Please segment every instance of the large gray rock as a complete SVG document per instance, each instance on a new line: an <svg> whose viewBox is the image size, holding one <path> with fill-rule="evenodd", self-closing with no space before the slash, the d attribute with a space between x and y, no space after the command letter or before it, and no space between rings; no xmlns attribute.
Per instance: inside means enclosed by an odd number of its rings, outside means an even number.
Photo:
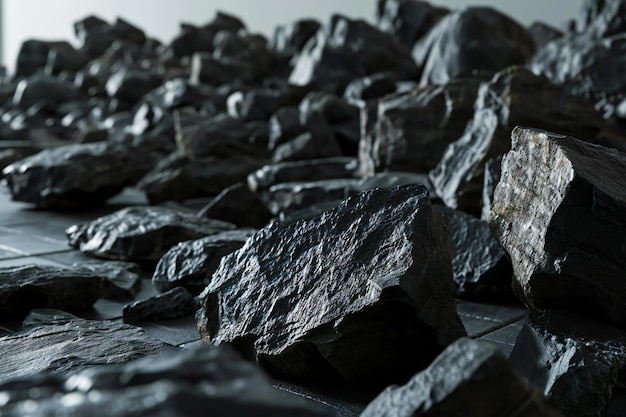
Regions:
<svg viewBox="0 0 626 417"><path fill-rule="evenodd" d="M196 239L235 228L232 224L216 220L198 218L195 214L163 207L133 206L118 211L85 224L72 226L66 230L69 245L89 254L102 258L126 261L158 261L164 253L179 242Z"/></svg>
<svg viewBox="0 0 626 417"><path fill-rule="evenodd" d="M626 404L626 394L623 389L626 379L626 333L618 329L578 315L561 311L550 311L539 314L531 314L518 336L510 360L519 372L532 384L538 388L569 417L616 416L623 415Z"/></svg>
<svg viewBox="0 0 626 417"><path fill-rule="evenodd" d="M567 308L587 315L598 316L623 328L626 326L626 281L622 278L626 265L626 188L621 180L626 174L626 155L616 150L588 143L566 136L533 129L515 128L512 137L512 150L505 157L502 164L502 177L496 189L489 219L490 227L510 257L515 277L513 282L516 292L532 309Z"/></svg>
<svg viewBox="0 0 626 417"><path fill-rule="evenodd" d="M285 225L273 223L250 238L242 248L224 259L201 297L201 309L197 318L202 340L216 344L230 343L273 372L310 379L324 378L374 382L399 381L427 365L444 346L465 334L454 304L454 288L445 222L442 216L432 211L426 189L421 186L406 186L388 190L378 190L362 193L345 201L337 208L311 220Z"/></svg>
<svg viewBox="0 0 626 417"><path fill-rule="evenodd" d="M443 17L449 12L448 9L434 6L425 1L413 0L378 0L376 14L376 24L378 28L384 32L392 35L401 43L408 48L412 48L416 41L420 39Z"/></svg>
<svg viewBox="0 0 626 417"><path fill-rule="evenodd" d="M496 347L487 343L464 338L447 347L426 370L416 375L406 385L389 387L368 405L360 417L392 417L445 416L490 417L488 416L558 417L563 415L549 404L538 391L525 382Z"/></svg>

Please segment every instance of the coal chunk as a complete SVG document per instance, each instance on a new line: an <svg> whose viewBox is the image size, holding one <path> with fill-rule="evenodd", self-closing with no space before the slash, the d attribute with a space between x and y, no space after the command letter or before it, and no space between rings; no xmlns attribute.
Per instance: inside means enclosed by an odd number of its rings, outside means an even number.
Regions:
<svg viewBox="0 0 626 417"><path fill-rule="evenodd" d="M187 316L196 313L197 306L193 296L184 287L177 287L158 295L126 305L123 310L123 319L125 323L170 320Z"/></svg>
<svg viewBox="0 0 626 417"><path fill-rule="evenodd" d="M198 218L195 214L176 210L164 207L132 206L99 218L89 223L71 226L66 232L69 245L84 252L101 258L125 261L158 261L164 253L179 242L196 239L209 235L236 228L232 224L216 220Z"/></svg>
<svg viewBox="0 0 626 417"><path fill-rule="evenodd" d="M34 308L52 308L71 311L72 312L89 309L103 294L104 279L102 275L85 269L77 269L38 265L24 265L15 267L7 267L0 269L0 314L6 317L25 315Z"/></svg>
<svg viewBox="0 0 626 417"><path fill-rule="evenodd" d="M226 221L239 227L262 228L272 219L272 214L257 195L251 191L247 184L243 183L239 183L225 189L218 195L198 213L199 217L209 218Z"/></svg>
<svg viewBox="0 0 626 417"><path fill-rule="evenodd" d="M133 300L142 288L141 270L138 264L128 262L110 261L106 262L96 261L85 261L71 265L75 268L82 268L93 272L105 278L103 298L116 301L122 301Z"/></svg>
<svg viewBox="0 0 626 417"><path fill-rule="evenodd" d="M346 86L343 98L349 103L357 104L361 101L373 100L378 99L388 94L395 92L397 88L397 82L396 78L393 74L385 73L379 73L373 75L355 79Z"/></svg>
<svg viewBox="0 0 626 417"><path fill-rule="evenodd" d="M376 12L376 26L384 32L392 35L402 44L408 48L412 48L414 44L431 30L439 20L449 12L446 8L438 7L432 5L425 1L409 0L378 0Z"/></svg>
<svg viewBox="0 0 626 417"><path fill-rule="evenodd" d="M426 370L416 375L406 385L389 387L370 403L361 415L363 417L386 417L449 416L473 416L477 417L498 416L545 416L557 417L562 415L557 409L553 408L539 392L528 384L513 368L496 348L488 343L462 338L445 349Z"/></svg>
<svg viewBox="0 0 626 417"><path fill-rule="evenodd" d="M301 19L284 26L279 26L275 29L271 44L272 48L289 59L300 53L308 41L317 33L321 26L321 23L314 19Z"/></svg>
<svg viewBox="0 0 626 417"><path fill-rule="evenodd" d="M57 107L61 104L68 101L80 99L81 95L78 89L71 83L64 80L51 77L39 76L34 76L29 78L21 80L17 85L13 99L13 104L18 108L24 110L31 109L36 105L40 109L45 109L51 111L57 110Z"/></svg>
<svg viewBox="0 0 626 417"><path fill-rule="evenodd" d="M249 239L240 250L226 257L201 295L201 309L197 317L202 340L216 344L230 343L273 372L309 379L317 378L380 383L399 380L424 367L449 343L465 334L454 304L454 291L445 222L442 216L432 211L426 189L420 186L406 186L393 189L365 192L345 201L337 208L311 220L285 225L272 223Z"/></svg>
<svg viewBox="0 0 626 417"><path fill-rule="evenodd" d="M626 190L621 180L626 173L626 155L616 150L588 143L566 136L533 129L515 128L512 137L512 149L502 161L502 177L496 189L489 221L491 228L511 259L515 278L513 283L516 293L531 309L564 308L601 318L623 328L626 324L625 284L623 274L625 260Z"/></svg>
<svg viewBox="0 0 626 417"><path fill-rule="evenodd" d="M544 392L546 396L568 416L574 417L609 416L618 416L623 412L626 401L626 392L624 391L626 358L626 333L618 329L578 315L562 311L548 311L543 313L531 314L519 334L510 358L511 362L528 381Z"/></svg>

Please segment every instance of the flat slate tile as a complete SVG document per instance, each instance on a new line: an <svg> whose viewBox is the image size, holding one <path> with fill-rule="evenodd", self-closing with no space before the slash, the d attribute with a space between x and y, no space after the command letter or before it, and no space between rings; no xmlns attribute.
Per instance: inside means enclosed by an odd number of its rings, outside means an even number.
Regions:
<svg viewBox="0 0 626 417"><path fill-rule="evenodd" d="M4 226L0 231L0 249L19 252L29 256L39 255L73 250L73 249L62 242L25 233L21 233L19 229L11 229Z"/></svg>

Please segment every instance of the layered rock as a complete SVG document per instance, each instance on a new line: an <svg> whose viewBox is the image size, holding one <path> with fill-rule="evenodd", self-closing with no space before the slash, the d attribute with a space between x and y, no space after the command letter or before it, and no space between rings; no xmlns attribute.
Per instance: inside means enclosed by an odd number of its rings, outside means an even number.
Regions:
<svg viewBox="0 0 626 417"><path fill-rule="evenodd" d="M104 292L102 298L118 301L125 301L134 299L142 287L141 271L138 265L130 262L118 262L114 261L102 262L101 261L87 262L82 262L71 265L75 268L81 268L89 270L105 278L104 285Z"/></svg>
<svg viewBox="0 0 626 417"><path fill-rule="evenodd" d="M492 230L510 257L515 277L513 284L517 294L533 309L566 308L589 315L598 316L621 327L626 325L625 283L623 279L625 238L626 234L622 229L626 223L626 189L620 179L626 172L626 155L615 150L588 143L569 137L533 129L515 128L512 138L512 150L505 157L502 164L502 177L496 189L489 221Z"/></svg>
<svg viewBox="0 0 626 417"><path fill-rule="evenodd" d="M428 364L443 347L465 333L454 307L454 289L445 223L442 216L432 211L425 187L406 186L388 190L369 191L348 199L337 208L317 218L288 225L273 223L249 239L242 248L224 259L201 297L201 308L198 318L202 340L216 344L230 343L273 372L310 379L325 378L375 382L398 381Z"/></svg>
<svg viewBox="0 0 626 417"><path fill-rule="evenodd" d="M425 1L407 0L378 0L376 12L376 24L379 29L394 36L399 42L408 48L412 48L415 43L425 35L443 17L449 12L446 8L438 7L432 5Z"/></svg>
<svg viewBox="0 0 626 417"><path fill-rule="evenodd" d="M182 287L177 287L156 296L134 302L125 306L123 310L123 319L125 323L171 320L191 315L196 312L197 306L193 296L187 290Z"/></svg>

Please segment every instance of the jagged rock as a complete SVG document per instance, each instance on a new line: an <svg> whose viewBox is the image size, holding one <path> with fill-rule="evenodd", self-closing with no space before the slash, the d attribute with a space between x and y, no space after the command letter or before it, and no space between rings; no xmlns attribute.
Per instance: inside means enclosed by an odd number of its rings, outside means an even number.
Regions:
<svg viewBox="0 0 626 417"><path fill-rule="evenodd" d="M409 0L378 0L376 14L376 24L378 28L384 32L392 35L402 44L408 48L412 48L415 43L430 31L437 22L449 12L448 9L434 6L425 1Z"/></svg>
<svg viewBox="0 0 626 417"><path fill-rule="evenodd" d="M127 45L145 45L147 40L144 32L140 29L128 22L118 17L112 25L98 18L99 22L92 21L85 25L78 21L75 25L75 30L81 45L80 50L84 53L91 59L99 57L105 53L108 49L118 41Z"/></svg>
<svg viewBox="0 0 626 417"><path fill-rule="evenodd" d="M238 118L247 121L266 121L282 106L287 105L281 91L270 89L262 89L258 90L252 90L248 92L237 92L228 97L228 114L232 117Z"/></svg>
<svg viewBox="0 0 626 417"><path fill-rule="evenodd" d="M21 80L18 84L13 97L13 104L18 108L24 110L37 106L50 110L56 110L59 105L64 102L79 99L81 96L77 88L70 82L55 78L40 76L34 76Z"/></svg>
<svg viewBox="0 0 626 417"><path fill-rule="evenodd" d="M88 309L102 296L103 292L104 279L101 275L85 269L76 269L39 265L25 265L14 267L7 267L0 269L0 315L11 317L24 315L34 308L53 308L71 311L78 311Z"/></svg>
<svg viewBox="0 0 626 417"><path fill-rule="evenodd" d="M198 308L193 296L183 287L175 287L170 290L156 296L134 302L125 306L123 310L123 319L125 323L170 320L187 316L194 314Z"/></svg>
<svg viewBox="0 0 626 417"><path fill-rule="evenodd" d="M195 417L205 416L208 409L214 417L237 417L241 416L276 417L298 416L309 417L328 415L325 408L299 396L291 395L273 388L270 381L255 367L225 347L214 348L200 347L136 360L123 365L100 366L66 375L52 375L46 374L0 382L0 391L8 397L3 403L3 414L18 417L41 417L55 415L61 412L68 417L133 417L137 415Z"/></svg>
<svg viewBox="0 0 626 417"><path fill-rule="evenodd" d="M512 269L503 249L490 230L487 222L465 213L442 206L435 206L435 210L443 214L446 218L448 224L450 248L452 259L453 276L456 286L456 292L458 296L500 300L513 296L511 285Z"/></svg>
<svg viewBox="0 0 626 417"><path fill-rule="evenodd" d="M92 321L79 319L62 324L51 324L31 328L0 338L0 347L8 360L0 361L0 380L6 380L10 378L34 376L42 372L48 372L57 374L98 365L122 363L148 355L152 355L174 348L146 334L139 328L112 321Z"/></svg>
<svg viewBox="0 0 626 417"><path fill-rule="evenodd" d="M535 21L530 25L528 29L537 47L538 48L556 39L558 39L564 36L564 33L560 30L554 27L543 22Z"/></svg>
<svg viewBox="0 0 626 417"><path fill-rule="evenodd" d="M503 155L500 155L488 160L485 164L482 197L482 206L481 219L486 221L487 220L493 204L493 198L495 189L501 178L501 167Z"/></svg>
<svg viewBox="0 0 626 417"><path fill-rule="evenodd" d="M271 44L272 48L284 56L290 58L298 54L304 47L307 42L317 33L321 26L321 23L314 19L300 19L288 25L283 26L279 26L275 29Z"/></svg>
<svg viewBox="0 0 626 417"><path fill-rule="evenodd" d="M355 104L361 101L372 100L378 99L388 94L395 92L397 87L397 81L395 75L388 73L379 73L369 76L355 79L347 85L343 97L348 103Z"/></svg>
<svg viewBox="0 0 626 417"><path fill-rule="evenodd" d="M425 173L436 166L448 145L462 136L464 129L474 113L474 103L483 77L456 78L445 85L424 87L407 93L389 95L379 101L372 121L365 121L372 128L362 133L361 142L359 147L360 173L366 177L381 171L408 171ZM367 112L362 114L363 119L370 116Z"/></svg>
<svg viewBox="0 0 626 417"><path fill-rule="evenodd" d="M294 68L289 79L291 83L298 85L305 85L313 83L322 90L329 91L341 94L348 83L353 79L381 72L390 71L402 79L410 79L417 75L417 70L408 49L397 43L391 36L384 33L362 20L352 20L344 16L334 15L305 46L301 53L297 57Z"/></svg>
<svg viewBox="0 0 626 417"><path fill-rule="evenodd" d="M173 247L159 260L151 281L159 291L163 292L181 286L194 295L199 294L210 282L213 274L218 268L223 257L232 253L241 248L244 244L256 231L251 229L242 229L226 232L222 232L196 240L182 242Z"/></svg>
<svg viewBox="0 0 626 417"><path fill-rule="evenodd" d="M626 333L615 328L578 315L561 311L549 311L541 314L531 314L518 336L510 361L525 378L550 398L551 402L563 410L566 415L572 417L617 416L623 413L626 397L623 387L626 382Z"/></svg>
<svg viewBox="0 0 626 417"><path fill-rule="evenodd" d="M256 76L256 74L252 63L237 59L227 58L217 59L207 54L197 53L193 55L191 67L191 74L190 79L192 84L197 85L201 83L217 86L237 81L246 84L252 82Z"/></svg>
<svg viewBox="0 0 626 417"><path fill-rule="evenodd" d="M173 246L182 241L198 239L202 237L236 228L232 224L216 220L196 218L195 214L162 207L132 206L118 211L85 224L72 226L66 230L69 245L84 252L101 258L128 261L156 261Z"/></svg>
<svg viewBox="0 0 626 417"><path fill-rule="evenodd" d="M109 97L114 97L131 103L135 103L145 95L160 86L162 79L159 75L144 69L129 69L127 68L116 72L109 77L106 83L105 89Z"/></svg>
<svg viewBox="0 0 626 417"><path fill-rule="evenodd" d="M81 261L83 262L73 264L73 268L82 268L93 272L105 278L102 298L117 301L133 300L142 288L142 280L140 274L140 266L134 263L110 261L106 262L96 261Z"/></svg>
<svg viewBox="0 0 626 417"><path fill-rule="evenodd" d="M535 51L535 45L531 34L522 26L507 16L489 7L468 7L450 13L443 17L426 36L416 43L413 49L413 57L419 68L423 68L420 85L443 84L456 77L469 74L473 71L497 72L511 66L525 64Z"/></svg>
<svg viewBox="0 0 626 417"><path fill-rule="evenodd" d="M486 417L492 416L557 417L562 415L557 409L553 408L539 392L524 381L514 370L497 348L487 343L464 338L447 347L426 370L416 375L406 385L389 387L368 405L360 417L393 417L448 416Z"/></svg>
<svg viewBox="0 0 626 417"><path fill-rule="evenodd" d="M15 74L17 78L28 77L37 73L43 72L47 64L51 51L64 50L68 48L74 49L69 43L62 41L55 41L51 42L47 41L30 39L22 43L16 61Z"/></svg>
<svg viewBox="0 0 626 417"><path fill-rule="evenodd" d="M142 150L121 145L106 143L91 143L63 146L44 150L37 154L10 165L4 169L3 173L13 200L32 203L41 208L65 208L98 206L121 191L127 186L133 184L153 166L153 157Z"/></svg>
<svg viewBox="0 0 626 417"><path fill-rule="evenodd" d="M616 150L588 143L566 136L533 129L515 128L512 137L512 149L502 161L502 177L496 189L489 221L492 231L510 256L515 277L513 284L517 294L531 309L565 308L585 314L600 317L622 327L626 326L626 284L623 279L625 264L626 189L620 180L626 173L626 155Z"/></svg>
<svg viewBox="0 0 626 417"><path fill-rule="evenodd" d="M280 145L273 151L272 160L275 163L311 159L330 158L344 155L341 148L333 136L315 136L312 132L307 132L299 135L293 139Z"/></svg>
<svg viewBox="0 0 626 417"><path fill-rule="evenodd" d="M276 154L279 148L283 148L283 153L285 148L293 147L296 139L305 135L311 139L316 141L317 145L308 151L312 154L318 153L322 157L330 152L335 153L341 153L343 150L331 127L323 114L317 111L309 111L308 105L302 110L294 107L287 106L280 109L270 118L268 125L268 134L269 138L268 149Z"/></svg>
<svg viewBox="0 0 626 417"><path fill-rule="evenodd" d="M442 216L432 211L426 189L420 186L406 186L388 190L376 190L348 199L337 208L313 220L284 225L275 222L250 238L240 250L226 257L201 295L201 309L197 316L202 340L216 344L231 343L273 372L311 379L321 378L327 381L339 377L349 381L369 381L377 384L399 380L426 366L443 347L465 333L454 307L454 292L445 224Z"/></svg>
<svg viewBox="0 0 626 417"><path fill-rule="evenodd" d="M252 192L248 186L244 183L238 183L225 189L198 213L199 217L209 218L226 221L240 227L262 228L271 220L272 214L266 207L258 196Z"/></svg>
<svg viewBox="0 0 626 417"><path fill-rule="evenodd" d="M518 125L531 126L567 134L577 135L590 141L596 141L604 126L604 122L600 114L594 109L592 104L578 97L570 96L543 76L537 76L522 67L512 67L495 75L492 80L481 85L475 105L475 115L468 124L462 137L447 147L439 164L429 174L436 193L447 205L479 216L481 209L483 176L486 161L509 150L511 145L510 135L514 127ZM537 108L543 109L538 113Z"/></svg>
<svg viewBox="0 0 626 417"><path fill-rule="evenodd" d="M578 17L576 21L576 28L578 32L582 32L597 38L609 37L613 35L624 33L626 32L626 21L623 19L626 14L626 1L622 0L585 0L582 6Z"/></svg>

